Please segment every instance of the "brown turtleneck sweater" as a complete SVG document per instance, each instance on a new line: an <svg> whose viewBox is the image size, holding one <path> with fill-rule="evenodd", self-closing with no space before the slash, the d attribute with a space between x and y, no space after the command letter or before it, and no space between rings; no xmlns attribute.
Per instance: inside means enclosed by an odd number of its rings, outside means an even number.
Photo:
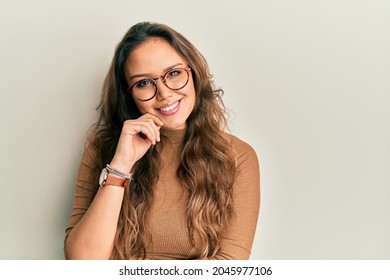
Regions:
<svg viewBox="0 0 390 280"><path fill-rule="evenodd" d="M183 141L185 130L162 130L161 134L165 135L164 142L164 147L160 154L162 162L159 179L154 188L154 199L148 217L149 234L153 242L146 245L147 259L193 259L193 248L189 240L185 214L188 198L188 193L182 186L176 175L176 171L180 160L180 145ZM220 252L214 259L248 259L250 255L259 214L260 192L259 163L254 149L246 143L234 136L226 134L237 154L237 173L234 185L234 209L235 213L229 229L224 235L225 237L222 241L222 248ZM91 152L87 149L82 159L79 170L73 207L66 233L66 238L72 229L80 220L87 210L92 201L92 197L98 187L98 183L90 180L91 161L92 163Z"/></svg>

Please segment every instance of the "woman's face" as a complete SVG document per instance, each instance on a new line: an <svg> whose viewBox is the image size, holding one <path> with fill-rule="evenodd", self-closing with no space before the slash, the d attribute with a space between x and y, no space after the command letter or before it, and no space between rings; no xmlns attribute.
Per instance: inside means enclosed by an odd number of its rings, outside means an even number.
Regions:
<svg viewBox="0 0 390 280"><path fill-rule="evenodd" d="M124 67L125 76L129 87L138 82L147 79L153 79L159 77L168 71L175 68L189 68L187 63L168 42L160 38L151 38L134 49L126 60ZM195 102L195 90L191 72L189 70L189 79L187 84L182 88L178 90L172 90L165 85L161 78L156 80L157 86L157 91L155 96L151 99L147 101L141 101L132 96L141 114L149 113L158 117L163 121L165 128L172 129L181 129L186 127L186 121L194 108ZM173 77L178 72L172 72L168 74ZM140 82L139 87L144 86L145 82Z"/></svg>

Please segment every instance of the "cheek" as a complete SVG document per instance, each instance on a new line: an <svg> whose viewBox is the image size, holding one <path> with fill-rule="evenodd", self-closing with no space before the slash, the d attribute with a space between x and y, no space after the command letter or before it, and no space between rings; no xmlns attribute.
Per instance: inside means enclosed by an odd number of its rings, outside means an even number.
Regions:
<svg viewBox="0 0 390 280"><path fill-rule="evenodd" d="M143 103L135 101L135 103L137 107L141 114L144 114L148 112L148 109L150 106L149 107L147 103L149 102L143 102Z"/></svg>
<svg viewBox="0 0 390 280"><path fill-rule="evenodd" d="M195 103L196 97L196 93L194 85L192 80L189 82L192 82L188 85L190 86L187 92L187 96Z"/></svg>
<svg viewBox="0 0 390 280"><path fill-rule="evenodd" d="M191 96L191 111L195 108L197 101L196 95L194 91Z"/></svg>
<svg viewBox="0 0 390 280"><path fill-rule="evenodd" d="M190 95L189 97L191 101L192 109L194 108L197 102L197 98L194 86L192 84L192 87L189 93Z"/></svg>

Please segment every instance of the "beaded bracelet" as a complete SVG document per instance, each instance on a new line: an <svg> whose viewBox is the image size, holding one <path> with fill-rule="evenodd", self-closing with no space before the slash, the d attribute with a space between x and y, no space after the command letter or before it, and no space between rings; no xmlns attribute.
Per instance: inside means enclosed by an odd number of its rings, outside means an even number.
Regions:
<svg viewBox="0 0 390 280"><path fill-rule="evenodd" d="M108 164L107 163L106 167L108 171L122 178L133 180L132 175L133 175L132 173L126 174L112 167Z"/></svg>

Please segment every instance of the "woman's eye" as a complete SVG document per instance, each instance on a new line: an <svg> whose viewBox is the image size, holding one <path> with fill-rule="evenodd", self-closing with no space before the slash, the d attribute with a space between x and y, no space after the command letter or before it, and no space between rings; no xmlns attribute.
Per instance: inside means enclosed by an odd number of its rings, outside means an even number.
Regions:
<svg viewBox="0 0 390 280"><path fill-rule="evenodd" d="M138 82L137 81L136 86L138 88L142 88L146 87L152 83L151 80L142 80Z"/></svg>
<svg viewBox="0 0 390 280"><path fill-rule="evenodd" d="M172 70L171 71L167 73L167 77L171 77L176 76L181 74L181 71L176 69Z"/></svg>

